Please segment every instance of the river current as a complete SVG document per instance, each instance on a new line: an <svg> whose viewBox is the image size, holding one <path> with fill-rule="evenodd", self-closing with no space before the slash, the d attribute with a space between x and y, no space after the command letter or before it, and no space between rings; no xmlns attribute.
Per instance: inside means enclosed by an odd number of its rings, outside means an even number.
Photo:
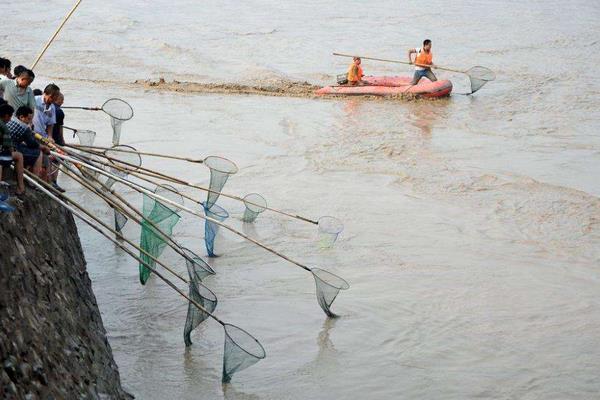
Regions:
<svg viewBox="0 0 600 400"><path fill-rule="evenodd" d="M600 393L600 145L599 125L600 3L591 1L475 2L410 1L334 2L245 1L84 1L36 69L35 88L55 81L65 93L66 105L100 105L111 96L128 100L136 115L124 124L121 142L139 149L199 158L217 154L235 161L241 170L224 187L231 194L261 193L271 206L314 218L332 214L343 220L346 228L333 249L318 249L314 226L265 211L253 225L242 224L243 205L224 198L218 202L232 214L226 223L308 265L327 269L345 278L352 286L333 303L339 319L327 320L315 301L313 278L306 272L225 231L217 242L223 255L210 261L218 274L205 280L220 300L215 314L255 335L265 347L268 358L234 376L231 385L220 385L223 331L211 320L192 333L193 346L186 351L182 339L187 303L155 277L144 287L138 284L136 262L82 223L79 228L93 286L125 388L141 399L319 399L332 398L415 399L593 399ZM433 40L434 63L459 69L481 64L494 70L498 77L473 96L454 95L439 101L397 101L302 98L168 92L132 84L137 79L247 83L286 80L325 84L346 69L348 60L330 56L335 51L405 60L408 47L417 47L425 37ZM4 20L0 34L0 56L8 56L16 64L29 64L71 6L71 1L29 1L26 10L15 0L2 0ZM144 156L144 165L203 185L209 182L207 167ZM66 125L97 131L97 145L110 145L111 127L105 114L69 110ZM175 228L175 238L203 254L204 224L186 215ZM65 177L59 178L69 193L110 223L113 211ZM411 74L409 66L363 61L368 75ZM439 77L453 80L456 93L468 90L466 76L440 72ZM169 248L162 257L184 274L185 266ZM141 198L118 183L114 188L141 206ZM124 235L137 241L140 228L129 222ZM186 193L204 199L205 194L185 189Z"/></svg>

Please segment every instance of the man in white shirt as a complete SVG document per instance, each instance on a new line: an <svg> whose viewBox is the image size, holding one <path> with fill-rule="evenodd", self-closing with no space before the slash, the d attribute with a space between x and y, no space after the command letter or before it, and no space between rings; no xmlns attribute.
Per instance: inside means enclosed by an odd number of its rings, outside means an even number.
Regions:
<svg viewBox="0 0 600 400"><path fill-rule="evenodd" d="M34 127L34 131L41 134L45 137L52 139L53 127L56 122L56 112L54 102L58 97L60 90L58 86L54 84L48 84L44 90L43 94L35 97L35 106L33 123Z"/></svg>

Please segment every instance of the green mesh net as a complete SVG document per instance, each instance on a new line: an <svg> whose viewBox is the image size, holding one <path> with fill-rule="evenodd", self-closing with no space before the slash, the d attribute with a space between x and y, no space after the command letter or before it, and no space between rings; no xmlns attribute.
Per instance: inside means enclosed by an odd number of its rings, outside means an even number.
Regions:
<svg viewBox="0 0 600 400"><path fill-rule="evenodd" d="M162 232L170 237L172 235L173 229L181 217L177 213L178 209L170 205L168 206L145 194L143 196L143 214L145 218L142 224L140 243L140 247L155 258L159 258L166 246L167 239L160 233ZM173 201L179 204L183 204L183 198L175 189L167 185L159 185L153 193ZM140 280L141 284L145 284L150 276L150 270L140 262L139 268ZM148 256L140 251L140 258L152 267L155 267L155 262Z"/></svg>
<svg viewBox="0 0 600 400"><path fill-rule="evenodd" d="M260 195L256 193L252 193L247 195L243 198L245 209L244 213L242 217L242 221L247 223L251 223L255 221L259 214L263 212L267 208L267 203L265 199Z"/></svg>
<svg viewBox="0 0 600 400"><path fill-rule="evenodd" d="M228 324L224 324L225 337L223 361L222 382L226 383L230 382L233 374L247 368L262 359L266 357L265 350L258 340L244 330L234 325Z"/></svg>
<svg viewBox="0 0 600 400"><path fill-rule="evenodd" d="M212 313L215 309L217 305L217 298L215 294L198 280L196 274L190 274L189 291L189 297L202 306L205 310L200 309L195 305L190 302L188 305L188 311L184 331L184 338L185 346L188 347L192 345L191 337L191 332L201 323L209 317L209 313Z"/></svg>
<svg viewBox="0 0 600 400"><path fill-rule="evenodd" d="M339 293L340 290L345 290L349 288L349 284L342 278L330 272L317 268L313 268L311 271L315 280L316 288L316 292L318 303L327 316L332 317L338 316L332 312L330 308L333 302Z"/></svg>
<svg viewBox="0 0 600 400"><path fill-rule="evenodd" d="M207 195L207 199L204 208L211 209L219 197L221 191L228 179L230 175L237 173L238 167L231 161L225 158L216 156L209 156L204 160L204 164L210 169L210 178L209 191Z"/></svg>

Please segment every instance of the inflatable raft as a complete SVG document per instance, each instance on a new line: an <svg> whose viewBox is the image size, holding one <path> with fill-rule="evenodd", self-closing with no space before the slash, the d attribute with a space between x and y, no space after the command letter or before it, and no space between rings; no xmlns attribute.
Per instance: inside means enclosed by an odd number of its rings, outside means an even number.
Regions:
<svg viewBox="0 0 600 400"><path fill-rule="evenodd" d="M425 78L422 78L417 85L410 85L412 77L394 76L371 76L362 78L366 85L358 86L341 85L337 86L326 86L314 92L318 95L362 95L391 96L412 95L417 97L436 98L450 95L452 88L452 83L448 80L440 80L432 82Z"/></svg>

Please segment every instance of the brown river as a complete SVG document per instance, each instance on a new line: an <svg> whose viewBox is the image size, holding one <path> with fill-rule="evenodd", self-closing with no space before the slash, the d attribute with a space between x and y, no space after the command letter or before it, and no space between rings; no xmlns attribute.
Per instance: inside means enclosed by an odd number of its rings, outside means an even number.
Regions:
<svg viewBox="0 0 600 400"><path fill-rule="evenodd" d="M345 278L352 287L339 295L332 308L341 318L327 319L316 303L311 274L224 230L217 239L222 256L210 261L217 273L204 282L220 298L215 314L257 336L268 356L221 386L223 331L214 321L207 321L192 334L193 346L185 350L182 335L187 303L154 276L145 287L138 283L136 261L83 224L78 224L93 286L125 388L141 399L594 399L600 396L600 82L600 3L592 1L375 2L177 1L85 1L36 69L35 88L55 81L65 93L66 105L100 105L111 96L128 100L136 114L123 125L121 142L143 150L200 158L215 154L234 160L240 168L224 188L233 194L261 193L272 206L313 218L334 214L346 227L333 249L319 249L314 226L265 211L252 225L241 223L244 205L226 198L218 201L231 214L225 223L312 267L324 268ZM250 86L334 83L335 75L346 70L348 60L330 56L335 51L405 60L407 48L416 47L427 37L433 40L434 63L459 69L481 64L495 71L498 78L472 96L455 95L439 101L412 101L274 96L201 90L172 90L143 82L156 80ZM27 13L16 0L4 0L0 55L11 57L14 65L30 63L73 2L31 0ZM145 156L142 164L202 185L209 182L207 167ZM110 145L112 132L106 114L69 110L66 125L98 132L97 145ZM175 228L175 238L204 256L203 221L186 215ZM59 181L75 197L111 224L112 210L64 176ZM368 75L411 74L411 67L364 60L363 67ZM467 77L441 71L438 77L453 80L456 93L468 90ZM168 248L161 258L185 274L185 264ZM114 188L141 206L141 197L119 183ZM139 227L129 222L124 235L138 241ZM183 188L184 192L203 201L205 193Z"/></svg>

